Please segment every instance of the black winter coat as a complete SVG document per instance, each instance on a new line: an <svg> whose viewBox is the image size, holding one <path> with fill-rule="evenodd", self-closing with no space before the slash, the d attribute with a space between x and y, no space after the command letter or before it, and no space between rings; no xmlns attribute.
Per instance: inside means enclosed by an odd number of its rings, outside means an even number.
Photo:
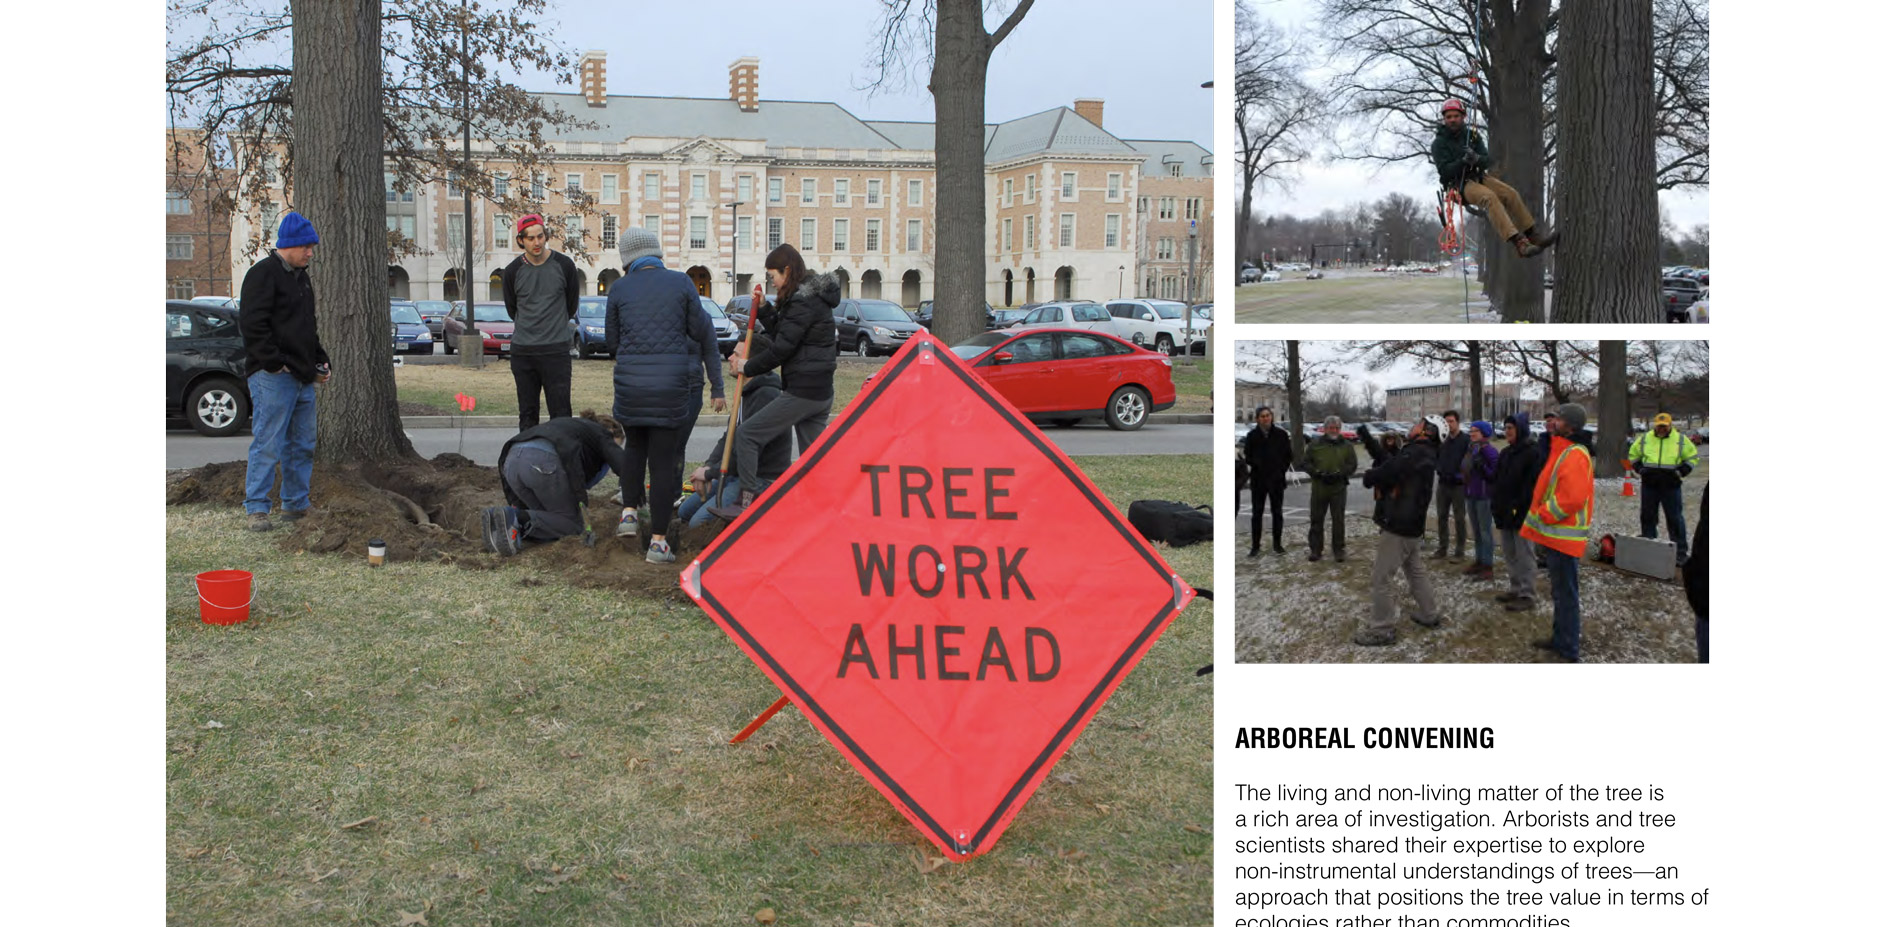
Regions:
<svg viewBox="0 0 1900 927"><path fill-rule="evenodd" d="M1462 485L1464 481L1462 474L1462 466L1470 450L1470 437L1461 429L1458 434L1443 441L1438 448L1436 458L1436 471L1441 483L1449 485Z"/></svg>
<svg viewBox="0 0 1900 927"><path fill-rule="evenodd" d="M1442 124L1437 127L1430 152L1442 186L1450 187L1455 184L1461 188L1463 181L1481 179L1493 163L1481 131L1465 127L1453 130ZM1467 151L1477 154L1476 165L1466 165L1464 161Z"/></svg>
<svg viewBox="0 0 1900 927"><path fill-rule="evenodd" d="M1363 485L1372 489L1383 505L1375 507L1374 520L1383 529L1403 537L1416 538L1423 535L1432 498L1435 469L1435 455L1429 441L1421 438L1406 445L1395 455L1372 468L1363 476Z"/></svg>
<svg viewBox="0 0 1900 927"><path fill-rule="evenodd" d="M842 302L838 279L831 274L808 271L789 300L768 315L762 311L760 317L768 342L764 350L748 355L744 371L749 378L776 369L781 371L784 391L800 398L826 401L832 397L833 379L837 364L837 333L833 310Z"/></svg>
<svg viewBox="0 0 1900 927"><path fill-rule="evenodd" d="M1494 523L1498 528L1513 532L1521 528L1529 509L1537 480L1541 472L1543 456L1529 436L1527 415L1521 413L1511 416L1517 427L1518 440L1502 449L1492 490L1492 510Z"/></svg>
<svg viewBox="0 0 1900 927"><path fill-rule="evenodd" d="M497 462L498 471L517 444L535 438L546 439L552 444L574 496L576 506L584 504L588 487L605 465L617 473L622 469L623 451L611 438L606 428L594 422L579 417L565 417L551 420L521 432L504 444ZM504 494L510 506L524 507L523 501L517 497L511 486L502 479Z"/></svg>
<svg viewBox="0 0 1900 927"><path fill-rule="evenodd" d="M1293 460L1290 435L1276 424L1265 431L1257 425L1245 436L1244 453L1253 479L1272 489L1283 489Z"/></svg>
<svg viewBox="0 0 1900 927"><path fill-rule="evenodd" d="M1700 506L1700 515L1693 535L1691 556L1683 568L1683 586L1691 607L1699 618L1708 619L1709 569L1708 535L1709 525L1709 491L1705 487Z"/></svg>
<svg viewBox="0 0 1900 927"><path fill-rule="evenodd" d="M779 396L782 390L780 377L775 373L769 372L756 377L748 378L742 390L739 406L740 420L743 421L758 414ZM775 481L790 468L794 431L787 428L760 449L757 474L764 481ZM722 432L706 460L706 469L716 479L724 457L727 436Z"/></svg>
<svg viewBox="0 0 1900 927"><path fill-rule="evenodd" d="M615 356L613 417L628 427L679 428L697 415L701 391L709 379L715 399L725 396L716 336L694 285L684 273L652 265L632 271L615 282L609 291L604 335Z"/></svg>
<svg viewBox="0 0 1900 927"><path fill-rule="evenodd" d="M240 290L239 327L244 340L249 372L291 372L301 383L313 383L317 378L316 366L330 361L318 338L314 294L306 269L291 269L274 249L246 273Z"/></svg>

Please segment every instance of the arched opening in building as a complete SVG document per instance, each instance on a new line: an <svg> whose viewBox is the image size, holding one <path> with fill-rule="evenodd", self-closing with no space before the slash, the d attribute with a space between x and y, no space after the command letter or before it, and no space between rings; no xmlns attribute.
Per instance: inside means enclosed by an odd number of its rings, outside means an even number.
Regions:
<svg viewBox="0 0 1900 927"><path fill-rule="evenodd" d="M609 268L601 271L597 281L597 295L605 295L613 284L621 275L617 269Z"/></svg>
<svg viewBox="0 0 1900 927"><path fill-rule="evenodd" d="M444 273L442 281L443 300L453 301L461 299L461 292L458 271L452 270Z"/></svg>
<svg viewBox="0 0 1900 927"><path fill-rule="evenodd" d="M841 298L851 298L851 291L850 286L851 280L849 272L842 267L838 267L833 271L833 275L837 278L839 282Z"/></svg>
<svg viewBox="0 0 1900 927"><path fill-rule="evenodd" d="M1028 303L1037 301L1036 286L1036 275L1033 268L1024 268L1023 275L1025 285L1024 302Z"/></svg>
<svg viewBox="0 0 1900 927"><path fill-rule="evenodd" d="M703 265L695 265L687 269L686 274L692 281L701 296L709 296L711 292L711 274L708 268Z"/></svg>
<svg viewBox="0 0 1900 927"><path fill-rule="evenodd" d="M1055 300L1073 300L1073 281L1074 269L1069 266L1062 266L1055 272Z"/></svg>
<svg viewBox="0 0 1900 927"><path fill-rule="evenodd" d="M487 295L475 294L475 301L502 301L502 272L499 267L491 271L488 282Z"/></svg>
<svg viewBox="0 0 1900 927"><path fill-rule="evenodd" d="M882 281L881 272L876 270L867 270L861 277L861 297L867 299L882 299L881 289Z"/></svg>
<svg viewBox="0 0 1900 927"><path fill-rule="evenodd" d="M1002 305L1006 307L1015 305L1014 294L1014 276L1011 270L1005 269L1003 272L1003 292Z"/></svg>
<svg viewBox="0 0 1900 927"><path fill-rule="evenodd" d="M401 299L406 300L410 298L410 282L408 273L404 268L394 265L389 265L387 274L389 297L393 299Z"/></svg>
<svg viewBox="0 0 1900 927"><path fill-rule="evenodd" d="M901 279L901 301L904 306L914 308L921 303L921 274L915 270L905 271Z"/></svg>

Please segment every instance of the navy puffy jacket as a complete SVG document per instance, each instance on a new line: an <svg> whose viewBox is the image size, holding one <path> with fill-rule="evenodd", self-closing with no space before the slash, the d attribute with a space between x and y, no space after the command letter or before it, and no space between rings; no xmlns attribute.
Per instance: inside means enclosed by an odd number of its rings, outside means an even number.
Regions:
<svg viewBox="0 0 1900 927"><path fill-rule="evenodd" d="M626 427L684 427L697 413L701 390L710 377L715 398L723 397L723 382L719 375L716 338L695 286L685 274L657 266L635 270L615 282L608 293L605 340L615 354L613 415Z"/></svg>

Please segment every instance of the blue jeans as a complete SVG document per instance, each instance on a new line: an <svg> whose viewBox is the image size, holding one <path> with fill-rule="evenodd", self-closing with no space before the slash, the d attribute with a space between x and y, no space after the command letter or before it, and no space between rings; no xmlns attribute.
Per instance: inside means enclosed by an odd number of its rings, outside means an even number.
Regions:
<svg viewBox="0 0 1900 927"><path fill-rule="evenodd" d="M309 491L317 433L314 402L315 384L301 382L288 371L273 373L258 371L247 377L251 397L253 441L250 446L247 466L245 509L250 515L270 512L269 494L280 467L282 472L280 495L283 511L303 511L310 506Z"/></svg>
<svg viewBox="0 0 1900 927"><path fill-rule="evenodd" d="M724 491L719 501L715 502L696 493L689 493L679 504L676 517L684 519L689 527L697 527L711 522L713 518L712 508L733 506L739 502L741 490L737 475L728 473Z"/></svg>
<svg viewBox="0 0 1900 927"><path fill-rule="evenodd" d="M1553 605L1552 639L1557 653L1574 660L1580 655L1581 626L1578 558L1551 548L1545 548Z"/></svg>
<svg viewBox="0 0 1900 927"><path fill-rule="evenodd" d="M1641 491L1640 508L1641 536L1648 539L1656 539L1658 535L1658 509L1659 505L1666 520L1669 537L1675 546L1678 565L1685 562L1689 554L1689 539L1683 514L1682 489L1679 485L1669 488L1644 486Z"/></svg>
<svg viewBox="0 0 1900 927"><path fill-rule="evenodd" d="M1489 567L1494 565L1494 540L1490 498L1475 498L1467 497L1465 501L1473 534L1475 565Z"/></svg>

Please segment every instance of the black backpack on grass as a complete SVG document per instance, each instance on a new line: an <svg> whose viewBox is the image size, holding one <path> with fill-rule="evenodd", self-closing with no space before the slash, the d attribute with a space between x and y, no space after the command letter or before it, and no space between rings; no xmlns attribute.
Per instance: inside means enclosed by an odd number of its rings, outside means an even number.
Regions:
<svg viewBox="0 0 1900 927"><path fill-rule="evenodd" d="M1213 517L1209 506L1194 507L1184 503L1160 500L1138 500L1129 505L1128 520L1144 538L1165 543L1172 547L1185 546L1211 540L1213 536Z"/></svg>

